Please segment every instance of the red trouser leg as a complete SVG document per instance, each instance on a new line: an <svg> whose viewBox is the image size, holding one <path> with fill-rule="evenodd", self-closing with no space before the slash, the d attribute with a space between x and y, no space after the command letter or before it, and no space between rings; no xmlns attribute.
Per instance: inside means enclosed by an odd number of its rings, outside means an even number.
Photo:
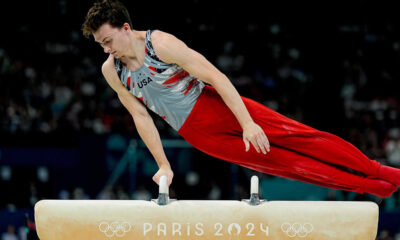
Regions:
<svg viewBox="0 0 400 240"><path fill-rule="evenodd" d="M341 138L329 133L321 131L315 129L288 118L260 104L249 99L242 98L246 105L255 122L261 126L265 131L267 136L272 143L314 158L323 162L346 167L362 173L370 177L377 177L380 166L378 162L370 159L351 144ZM261 108L264 113L259 113Z"/></svg>
<svg viewBox="0 0 400 240"><path fill-rule="evenodd" d="M271 151L266 155L259 153L252 147L249 152L245 152L245 148L242 138L242 130L236 118L213 88L207 86L203 91L190 115L178 133L195 147L204 152L218 158L266 173L332 188L353 191L363 193L366 178L338 169L335 165L345 166L370 176L377 174L380 164L369 159L351 144L338 137L328 133L322 132L290 119L258 103L246 98L243 100L254 121L263 128L271 144Z"/></svg>

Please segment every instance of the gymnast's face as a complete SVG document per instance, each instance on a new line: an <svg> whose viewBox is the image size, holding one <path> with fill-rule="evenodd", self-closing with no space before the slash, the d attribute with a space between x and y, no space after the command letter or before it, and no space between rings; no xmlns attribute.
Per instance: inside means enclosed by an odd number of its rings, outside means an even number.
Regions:
<svg viewBox="0 0 400 240"><path fill-rule="evenodd" d="M125 23L121 28L111 26L109 23L105 23L95 32L93 34L95 41L99 43L103 48L105 53L109 53L113 55L113 56L117 58L121 58L125 53L129 45L129 35L131 31L129 24Z"/></svg>

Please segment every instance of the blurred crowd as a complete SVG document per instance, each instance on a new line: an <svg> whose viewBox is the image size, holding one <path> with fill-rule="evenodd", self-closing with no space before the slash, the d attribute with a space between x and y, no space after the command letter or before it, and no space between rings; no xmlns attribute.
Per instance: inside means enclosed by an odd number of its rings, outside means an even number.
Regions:
<svg viewBox="0 0 400 240"><path fill-rule="evenodd" d="M400 142L398 90L400 83L397 79L400 74L398 68L400 52L400 42L390 25L381 26L386 30L376 34L368 25L338 26L336 34L338 51L332 56L326 56L332 67L322 75L320 67L314 58L315 54L303 42L293 43L297 40L291 31L278 24L259 26L249 24L246 28L248 36L264 36L250 50L243 38L218 40L221 49L206 55L222 72L226 73L242 95L252 98L285 115L310 125L339 135L352 143L371 158L396 167L400 167ZM71 31L67 43L47 40L39 43L40 57L24 59L0 46L0 116L0 133L11 138L17 138L22 135L34 136L41 133L70 134L94 134L99 135L119 132L135 137L136 131L131 118L101 76L98 55L90 56L81 50L90 40L83 39L79 31ZM177 136L163 121L155 117L156 124L164 138ZM200 25L198 31L204 31L212 37L214 29ZM202 52L202 47L198 47L198 51ZM100 46L97 51L102 52Z"/></svg>
<svg viewBox="0 0 400 240"><path fill-rule="evenodd" d="M201 53L227 75L242 95L253 99L285 115L319 129L336 134L352 143L369 157L387 165L400 168L400 109L398 89L400 89L400 27L391 23L373 24L337 24L321 30L315 26L306 26L277 22L247 22L239 24L235 32L230 28L225 29L226 22L201 23L201 19L186 17L182 29L154 25L150 27L168 31L182 39L190 46ZM101 136L118 133L128 137L138 137L132 119L101 75L100 67L106 56L93 40L84 39L79 29L82 18L77 24L64 28L57 32L41 32L33 34L34 29L28 22L20 25L14 30L19 39L31 39L27 42L17 41L18 47L0 41L0 125L1 145L16 146L22 142L40 144L36 140L39 135L44 142L46 134L56 136L60 145L72 140L64 136L79 135L90 135ZM74 189L60 189L55 197L45 190L52 187L31 182L29 186L29 196L21 196L26 200L20 205L31 207L43 197L66 199L149 199L153 197L145 185L139 185L135 192L129 192L122 186L107 186L95 196L89 196L81 186ZM72 19L71 10L63 0L57 6L61 27ZM177 134L158 117L153 115L162 138L176 138ZM218 183L209 181L207 199L222 199L222 187ZM11 224L0 240L26 239ZM200 186L198 173L192 172L182 177L187 186ZM382 231L379 240L400 240L399 234ZM400 209L400 194L396 192L390 209ZM239 186L236 190L238 199L243 198L247 189ZM7 171L3 166L0 181L7 181ZM12 209L17 207L9 201L5 208ZM334 201L336 196L326 196ZM383 209L388 204L382 204Z"/></svg>

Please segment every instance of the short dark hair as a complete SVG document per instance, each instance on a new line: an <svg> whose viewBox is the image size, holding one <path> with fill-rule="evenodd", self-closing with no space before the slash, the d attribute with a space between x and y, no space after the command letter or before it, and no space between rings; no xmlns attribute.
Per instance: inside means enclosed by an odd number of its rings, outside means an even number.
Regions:
<svg viewBox="0 0 400 240"><path fill-rule="evenodd" d="M91 34L97 31L103 24L108 23L112 26L121 28L124 23L128 23L132 29L131 20L127 9L122 3L117 0L100 0L93 5L89 10L87 14L84 22L82 26L83 35L88 38L89 38Z"/></svg>

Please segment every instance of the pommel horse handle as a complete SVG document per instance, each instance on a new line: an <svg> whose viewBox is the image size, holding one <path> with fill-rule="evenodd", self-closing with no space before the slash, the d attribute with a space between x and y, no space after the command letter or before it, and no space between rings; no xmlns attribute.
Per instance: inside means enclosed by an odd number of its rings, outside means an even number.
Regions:
<svg viewBox="0 0 400 240"><path fill-rule="evenodd" d="M251 181L251 192L250 190L251 195L253 194L257 194L258 196L259 192L259 180L257 176L252 176Z"/></svg>
<svg viewBox="0 0 400 240"><path fill-rule="evenodd" d="M251 180L250 195L250 199L248 200L241 200L245 202L246 202L250 205L256 206L266 201L264 200L260 200L259 193L259 180L257 176L252 176Z"/></svg>
<svg viewBox="0 0 400 240"><path fill-rule="evenodd" d="M167 177L168 176L164 175L160 177L159 188L159 193L163 193L168 195L169 193L169 188L167 182Z"/></svg>
<svg viewBox="0 0 400 240"><path fill-rule="evenodd" d="M167 181L168 180L166 175L164 175L160 177L159 186L159 192L158 199L153 199L152 201L157 203L157 204L161 206L167 205L171 202L176 200L172 199L169 199L169 189Z"/></svg>

